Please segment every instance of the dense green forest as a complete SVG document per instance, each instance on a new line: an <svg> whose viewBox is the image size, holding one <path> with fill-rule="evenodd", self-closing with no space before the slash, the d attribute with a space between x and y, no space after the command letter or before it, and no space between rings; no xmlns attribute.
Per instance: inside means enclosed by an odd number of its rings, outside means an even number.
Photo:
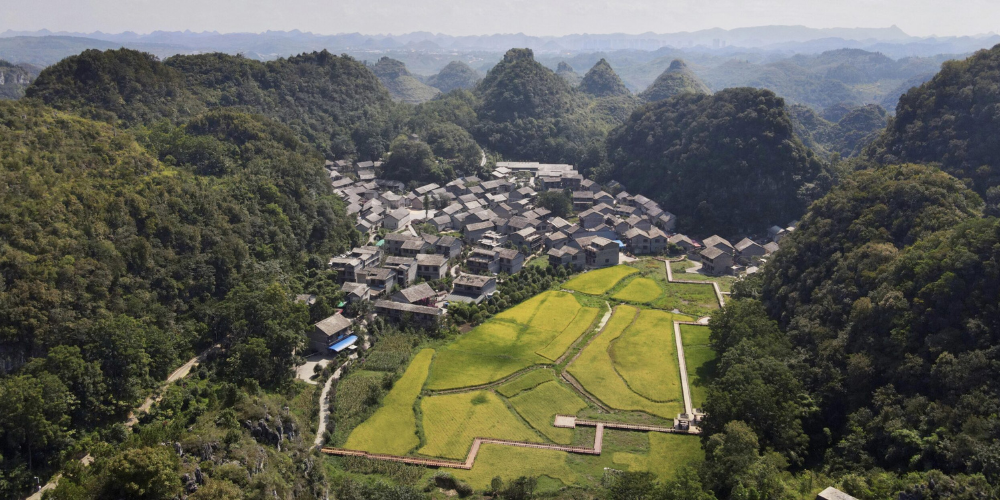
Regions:
<svg viewBox="0 0 1000 500"><path fill-rule="evenodd" d="M579 85L579 90L595 97L606 97L625 96L631 94L624 84L605 59L600 59L584 76Z"/></svg>
<svg viewBox="0 0 1000 500"><path fill-rule="evenodd" d="M895 117L890 123L885 133L869 150L868 156L882 163L909 162L925 162L938 163L947 172L968 182L982 196L989 188L1000 185L1000 148L996 140L1000 130L1000 45L988 50L980 51L965 60L947 62L932 80L909 91L900 98ZM994 196L1000 196L1000 191L995 190Z"/></svg>
<svg viewBox="0 0 1000 500"><path fill-rule="evenodd" d="M133 133L31 103L0 102L0 170L5 188L0 193L2 303L0 341L4 370L14 372L0 380L0 447L0 490L5 498L26 487L30 480L109 425L121 421L178 362L202 347L221 341L229 348L220 370L232 382L276 387L288 381L295 348L310 319L303 306L291 304L288 282L308 267L322 268L322 257L343 250L356 241L356 233L322 171L322 158L284 126L267 119L230 110L211 111L177 127L165 121ZM258 303L250 308L249 301L269 301L273 314ZM255 324L260 314L281 320Z"/></svg>
<svg viewBox="0 0 1000 500"><path fill-rule="evenodd" d="M784 224L800 216L810 202L826 192L833 180L825 165L795 137L783 100L769 91L753 89L728 89L711 95L686 92L670 99L646 105L636 110L625 124L611 132L607 144L608 158L613 168L610 176L621 181L630 192L647 195L679 217L678 230L708 235L716 232L726 235L757 231L774 224Z"/></svg>
<svg viewBox="0 0 1000 500"><path fill-rule="evenodd" d="M988 498L1000 472L994 459L997 452L997 345L1000 340L997 301L1000 269L996 267L1000 222L979 217L982 201L957 180L931 167L907 165L876 167L855 172L815 204L760 275L740 283L734 290L736 300L712 318L712 340L722 359L705 410L710 416L705 427L707 434L726 433L730 422L743 422L759 440L759 448L776 452L783 467L811 467L838 478L844 490L862 499L885 498L902 489L911 492L899 498ZM784 483L745 476L741 486L769 492L763 498L777 498ZM731 480L713 485L719 496L729 497L736 485Z"/></svg>
<svg viewBox="0 0 1000 500"><path fill-rule="evenodd" d="M280 120L330 159L354 154L363 159L377 159L388 150L389 143L399 132L400 114L376 76L361 63L347 57L338 57L323 51L264 63L237 56L216 53L193 56L176 56L161 62L149 54L123 49L107 51L88 50L45 69L26 93L60 110L74 110L88 117L129 126L154 123L163 119L178 123L214 107L230 107Z"/></svg>

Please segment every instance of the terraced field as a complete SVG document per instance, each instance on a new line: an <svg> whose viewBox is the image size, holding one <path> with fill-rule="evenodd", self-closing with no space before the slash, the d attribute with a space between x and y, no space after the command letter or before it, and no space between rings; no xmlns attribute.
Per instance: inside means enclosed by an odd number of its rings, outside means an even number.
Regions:
<svg viewBox="0 0 1000 500"><path fill-rule="evenodd" d="M575 415L580 411L587 407L587 403L575 392L561 383L553 380L521 393L509 400L516 412L523 418L536 430L540 432L553 442L560 444L571 444L574 433L573 429L557 428L552 425L556 414L569 415Z"/></svg>
<svg viewBox="0 0 1000 500"><path fill-rule="evenodd" d="M476 391L426 397L421 400L425 445L418 450L419 455L464 460L475 438L480 437L535 442L543 441L534 431L515 416L498 396L488 391Z"/></svg>

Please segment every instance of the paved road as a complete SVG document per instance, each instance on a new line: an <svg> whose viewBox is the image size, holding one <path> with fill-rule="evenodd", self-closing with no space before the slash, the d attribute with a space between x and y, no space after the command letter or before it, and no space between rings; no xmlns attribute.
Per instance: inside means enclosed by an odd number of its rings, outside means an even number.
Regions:
<svg viewBox="0 0 1000 500"><path fill-rule="evenodd" d="M684 399L685 413L689 415L693 415L693 407L688 378L688 371L687 371L680 326L683 322L673 321L674 333L676 346L678 354L679 368L681 377L683 398Z"/></svg>

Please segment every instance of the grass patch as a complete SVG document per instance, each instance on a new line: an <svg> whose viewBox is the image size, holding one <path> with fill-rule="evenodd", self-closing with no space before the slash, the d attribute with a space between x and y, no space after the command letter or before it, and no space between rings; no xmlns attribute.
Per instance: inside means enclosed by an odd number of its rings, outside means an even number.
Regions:
<svg viewBox="0 0 1000 500"><path fill-rule="evenodd" d="M693 406L702 409L707 398L708 386L714 376L718 360L716 353L711 347L709 341L710 330L708 326L696 325L680 325L685 354L685 358Z"/></svg>
<svg viewBox="0 0 1000 500"><path fill-rule="evenodd" d="M647 457L647 470L656 474L662 480L673 479L680 468L685 466L696 467L704 460L704 452L701 447L700 439L694 436L651 432L649 436L649 451Z"/></svg>
<svg viewBox="0 0 1000 500"><path fill-rule="evenodd" d="M683 260L681 261L671 262L671 270L673 274L673 279L678 280L716 282L719 284L721 291L726 292L731 291L732 285L737 279L732 276L711 276L700 273L689 273L685 271L690 268L695 267L696 263L689 260Z"/></svg>
<svg viewBox="0 0 1000 500"><path fill-rule="evenodd" d="M621 334L610 350L615 368L628 384L632 391L650 400L662 402L683 403L683 395L681 387L676 345L673 330L673 320L688 321L693 319L658 310L642 309L635 322Z"/></svg>
<svg viewBox="0 0 1000 500"><path fill-rule="evenodd" d="M637 303L649 303L659 298L664 293L658 283L652 279L640 277L635 279L630 282L622 289L613 295L612 298L623 301Z"/></svg>
<svg viewBox="0 0 1000 500"><path fill-rule="evenodd" d="M614 369L609 351L612 342L619 337L632 322L638 312L636 307L621 305L615 311L605 328L583 351L577 360L569 364L567 369L583 386L590 393L605 404L615 409L641 411L657 416L670 419L683 411L683 403L660 403L652 401L633 392Z"/></svg>
<svg viewBox="0 0 1000 500"><path fill-rule="evenodd" d="M477 392L441 395L422 398L421 404L423 419L423 427L426 443L418 452L423 455L464 460L475 437L483 437L538 442L542 441L539 436L513 414L499 397L488 391L475 391Z"/></svg>
<svg viewBox="0 0 1000 500"><path fill-rule="evenodd" d="M554 373L548 369L538 369L529 372L510 381L498 387L496 391L508 398L512 397L523 391L531 389L549 381L554 380Z"/></svg>
<svg viewBox="0 0 1000 500"><path fill-rule="evenodd" d="M593 295L600 295L605 293L612 289L616 284L624 278L637 272L635 268L624 265L620 265L587 272L580 275L570 280L563 285L563 288L574 290Z"/></svg>
<svg viewBox="0 0 1000 500"><path fill-rule="evenodd" d="M564 329L560 335L556 337L547 345L535 353L552 361L556 361L573 343L591 327L602 310L595 308L583 307L578 313L571 323Z"/></svg>
<svg viewBox="0 0 1000 500"><path fill-rule="evenodd" d="M434 353L434 349L423 349L414 358L404 373L383 400L383 404L370 418L354 429L348 438L345 446L350 449L359 449L374 453L381 453L402 455L419 446L413 403L419 395L427 375Z"/></svg>
<svg viewBox="0 0 1000 500"><path fill-rule="evenodd" d="M555 443L562 444L571 444L574 433L574 429L557 428L553 426L554 418L556 414L573 415L588 406L575 392L553 379L530 390L524 392L510 399L511 406L533 427Z"/></svg>
<svg viewBox="0 0 1000 500"><path fill-rule="evenodd" d="M538 295L500 314L469 332L439 351L431 369L427 385L429 389L436 390L475 386L493 382L532 365L552 363L551 359L537 353L542 350L550 356L563 345L567 346L587 329L580 324L588 317L596 316L598 311L583 308L572 294L556 291L549 291ZM578 324L576 319L580 314L584 315ZM559 353L566 351L564 346Z"/></svg>
<svg viewBox="0 0 1000 500"><path fill-rule="evenodd" d="M466 482L479 491L488 488L493 477L501 477L505 482L523 476L536 477L540 476L550 478L559 482L553 490L562 485L570 485L578 482L579 476L567 464L567 453L552 450L521 448L490 444L486 444L481 447L475 463L471 470L458 470L450 471L456 478ZM548 482L539 480L539 490L543 490L543 484Z"/></svg>
<svg viewBox="0 0 1000 500"><path fill-rule="evenodd" d="M549 263L548 258L543 255L542 257L537 257L525 264L525 267L536 267L540 268L545 269L549 267Z"/></svg>
<svg viewBox="0 0 1000 500"><path fill-rule="evenodd" d="M711 284L665 283L665 295L652 304L656 308L671 310L677 309L683 312L700 316L707 315L719 308L717 297Z"/></svg>

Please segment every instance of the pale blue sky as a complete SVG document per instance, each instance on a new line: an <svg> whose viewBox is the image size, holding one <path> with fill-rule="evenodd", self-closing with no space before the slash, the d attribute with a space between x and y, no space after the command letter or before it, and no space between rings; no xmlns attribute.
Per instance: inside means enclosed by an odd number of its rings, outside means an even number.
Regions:
<svg viewBox="0 0 1000 500"><path fill-rule="evenodd" d="M887 27L894 24L913 36L971 35L1000 30L1000 0L636 0L620 1L598 0L30 0L0 0L0 29L29 30L42 29L89 32L99 30L104 32L174 30L235 32L297 29L323 34L352 32L400 34L417 30L463 35L523 32L532 35L561 35L573 33L626 33L691 31L715 27L730 28L767 25L804 25L817 28L840 27Z"/></svg>

